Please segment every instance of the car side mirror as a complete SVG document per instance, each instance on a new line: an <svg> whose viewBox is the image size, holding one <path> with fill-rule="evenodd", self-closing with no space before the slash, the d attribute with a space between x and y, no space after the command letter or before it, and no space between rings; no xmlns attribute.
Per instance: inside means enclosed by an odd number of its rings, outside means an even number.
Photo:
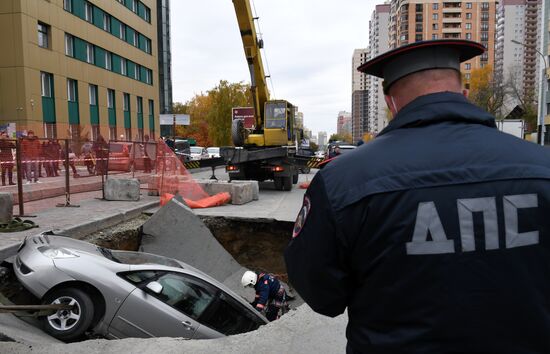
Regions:
<svg viewBox="0 0 550 354"><path fill-rule="evenodd" d="M146 288L150 290L156 294L160 294L163 288L163 286L159 283L155 281L152 281L146 285Z"/></svg>

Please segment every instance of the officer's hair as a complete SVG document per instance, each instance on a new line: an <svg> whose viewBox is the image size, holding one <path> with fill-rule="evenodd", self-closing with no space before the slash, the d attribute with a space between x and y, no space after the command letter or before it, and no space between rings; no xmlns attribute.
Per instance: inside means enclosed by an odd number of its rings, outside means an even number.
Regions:
<svg viewBox="0 0 550 354"><path fill-rule="evenodd" d="M460 92L462 89L462 80L460 72L453 69L431 69L410 74L396 81L390 88L390 94L393 95L400 92L406 92L410 94L412 92L421 92L425 89L429 90L439 86L442 91L449 91Z"/></svg>

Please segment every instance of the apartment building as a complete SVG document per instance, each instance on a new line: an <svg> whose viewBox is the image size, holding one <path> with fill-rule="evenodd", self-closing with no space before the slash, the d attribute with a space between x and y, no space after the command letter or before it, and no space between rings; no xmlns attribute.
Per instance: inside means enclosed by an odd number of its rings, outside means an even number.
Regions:
<svg viewBox="0 0 550 354"><path fill-rule="evenodd" d="M0 42L3 48L8 48L0 58L0 123L16 123L18 132L31 129L40 137L61 138L83 136L96 139L100 134L109 139L127 140L142 139L145 134L155 137L159 130L159 87L157 39L157 0L4 0L0 4Z"/></svg>
<svg viewBox="0 0 550 354"><path fill-rule="evenodd" d="M538 95L541 65L543 65L541 56L536 52L540 50L542 31L542 0L502 0L497 7L497 20L495 52L495 74L498 81L507 86L507 92L503 107L503 115L507 114L523 101L530 103L536 103Z"/></svg>
<svg viewBox="0 0 550 354"><path fill-rule="evenodd" d="M369 35L370 57L371 59L389 50L389 34L390 4L383 4L376 6L372 14L369 24ZM369 76L368 85L369 96L368 101L369 106L368 111L368 119L367 126L363 133L368 132L376 135L388 124L388 120L382 85L382 79L373 76Z"/></svg>
<svg viewBox="0 0 550 354"><path fill-rule="evenodd" d="M337 134L341 136L345 136L353 134L352 133L352 113L350 112L345 111L341 111L338 113L337 122Z"/></svg>
<svg viewBox="0 0 550 354"><path fill-rule="evenodd" d="M160 113L163 114L172 113L173 100L172 89L171 62L171 38L170 15L170 0L157 0L157 20L158 58L159 80L159 101Z"/></svg>
<svg viewBox="0 0 550 354"><path fill-rule="evenodd" d="M368 85L369 75L359 72L357 68L368 60L369 56L369 49L367 48L354 50L352 61L352 101L351 124L351 131L353 142L355 143L360 140L367 128L368 119L369 97Z"/></svg>
<svg viewBox="0 0 550 354"><path fill-rule="evenodd" d="M541 34L542 32L541 41L541 52L546 59L544 63L545 66L540 75L539 106L539 116L544 118L543 122L545 130L544 139L543 138L544 145L550 145L550 5L547 1L543 1L542 8L542 27Z"/></svg>
<svg viewBox="0 0 550 354"><path fill-rule="evenodd" d="M390 49L418 41L434 39L467 39L482 43L487 48L487 52L462 64L461 67L467 86L472 70L487 65L494 66L494 58L496 19L496 9L498 1L494 0L470 0L466 1L450 0L392 0L390 6L389 41Z"/></svg>

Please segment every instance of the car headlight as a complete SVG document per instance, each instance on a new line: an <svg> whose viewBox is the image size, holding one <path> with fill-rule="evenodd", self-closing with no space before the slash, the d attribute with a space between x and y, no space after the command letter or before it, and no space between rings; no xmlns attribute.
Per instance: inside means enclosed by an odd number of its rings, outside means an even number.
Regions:
<svg viewBox="0 0 550 354"><path fill-rule="evenodd" d="M64 248L60 248L47 246L41 246L43 247L38 247L38 250L44 255L52 259L58 259L75 258L79 257L78 255Z"/></svg>

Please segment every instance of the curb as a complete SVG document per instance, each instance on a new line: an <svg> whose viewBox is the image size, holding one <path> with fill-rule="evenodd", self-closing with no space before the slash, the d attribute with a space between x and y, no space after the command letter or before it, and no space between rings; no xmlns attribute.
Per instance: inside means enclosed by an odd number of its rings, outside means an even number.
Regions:
<svg viewBox="0 0 550 354"><path fill-rule="evenodd" d="M160 201L154 201L144 205L108 216L104 218L99 218L81 223L69 228L63 229L58 229L52 230L57 234L69 236L72 238L79 239L83 238L85 235L110 227L138 216L144 211L158 206ZM15 255L20 244L19 242L18 243L1 248L0 249L0 260L4 260Z"/></svg>

